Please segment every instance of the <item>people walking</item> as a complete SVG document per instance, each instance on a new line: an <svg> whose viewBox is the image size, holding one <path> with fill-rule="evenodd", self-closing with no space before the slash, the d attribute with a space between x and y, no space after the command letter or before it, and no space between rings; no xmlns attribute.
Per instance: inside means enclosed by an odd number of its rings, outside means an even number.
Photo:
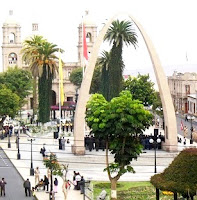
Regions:
<svg viewBox="0 0 197 200"><path fill-rule="evenodd" d="M62 150L65 150L65 143L66 141L64 137L63 137L61 141L62 146Z"/></svg>
<svg viewBox="0 0 197 200"><path fill-rule="evenodd" d="M29 196L31 196L31 191L30 190L31 188L31 184L28 178L24 183L23 185L25 189L25 194L27 197L29 193Z"/></svg>
<svg viewBox="0 0 197 200"><path fill-rule="evenodd" d="M44 182L43 180L44 183L43 190L45 190L45 185L47 188L47 192L48 190L49 180L45 174L44 176Z"/></svg>
<svg viewBox="0 0 197 200"><path fill-rule="evenodd" d="M40 178L40 174L39 167L36 167L35 172L34 170L35 180L35 185L39 182Z"/></svg>
<svg viewBox="0 0 197 200"><path fill-rule="evenodd" d="M54 192L57 193L58 182L57 178L55 178L54 183Z"/></svg>
<svg viewBox="0 0 197 200"><path fill-rule="evenodd" d="M5 186L7 183L3 177L0 183L1 195L1 197L3 193L5 197Z"/></svg>

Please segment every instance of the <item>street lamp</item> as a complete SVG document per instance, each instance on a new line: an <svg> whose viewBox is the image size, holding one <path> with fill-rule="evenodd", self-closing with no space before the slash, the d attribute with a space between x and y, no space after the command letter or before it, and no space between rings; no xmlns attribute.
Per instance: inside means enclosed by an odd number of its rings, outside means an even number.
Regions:
<svg viewBox="0 0 197 200"><path fill-rule="evenodd" d="M192 135L193 130L192 121L196 118L193 116L187 116L187 119L191 121L191 129L190 127L191 133L190 140L190 144L193 144L193 140Z"/></svg>
<svg viewBox="0 0 197 200"><path fill-rule="evenodd" d="M10 136L9 129L9 122L8 124L8 148L11 148Z"/></svg>
<svg viewBox="0 0 197 200"><path fill-rule="evenodd" d="M19 127L17 137L17 144L18 150L17 157L18 161L21 157L20 154L19 142L20 136L20 121L19 123Z"/></svg>
<svg viewBox="0 0 197 200"><path fill-rule="evenodd" d="M32 141L35 141L35 139L33 138L27 140L30 141L31 141L31 165L30 172L30 176L34 176L34 172L33 163L32 150Z"/></svg>
<svg viewBox="0 0 197 200"><path fill-rule="evenodd" d="M152 137L149 141L150 143L154 145L155 159L155 164L154 168L155 166L154 173L157 173L157 169L156 158L156 154L157 144L160 143L161 143L161 139L156 137L155 135L153 139Z"/></svg>

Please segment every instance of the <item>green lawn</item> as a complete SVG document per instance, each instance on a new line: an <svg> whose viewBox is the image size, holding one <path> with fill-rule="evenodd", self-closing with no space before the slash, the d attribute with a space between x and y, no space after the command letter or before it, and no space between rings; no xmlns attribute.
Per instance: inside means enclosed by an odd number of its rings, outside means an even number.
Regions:
<svg viewBox="0 0 197 200"><path fill-rule="evenodd" d="M155 188L149 183L151 182L118 182L117 187L118 200L155 200ZM109 196L110 194L110 183L108 182L98 182L94 181L93 183L94 189L94 200L99 195L103 188L104 189L105 189ZM163 195L161 191L160 194L160 199L165 200L173 200L173 195Z"/></svg>

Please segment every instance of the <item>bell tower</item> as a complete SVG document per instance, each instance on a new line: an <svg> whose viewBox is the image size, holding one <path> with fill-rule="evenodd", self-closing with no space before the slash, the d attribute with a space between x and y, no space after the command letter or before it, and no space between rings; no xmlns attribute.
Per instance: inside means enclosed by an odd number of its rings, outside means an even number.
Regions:
<svg viewBox="0 0 197 200"><path fill-rule="evenodd" d="M7 70L9 66L10 67L13 67L17 65L18 67L22 67L22 55L20 54L21 48L22 50L21 35L21 28L20 24L15 21L13 16L13 12L11 9L9 12L9 16L3 24L2 31L3 29L3 34L2 53L2 60L3 72Z"/></svg>
<svg viewBox="0 0 197 200"><path fill-rule="evenodd" d="M78 43L78 60L81 64L81 62L83 51L83 24L85 28L86 37L87 49L89 57L92 51L93 47L93 46L96 40L97 36L97 28L96 24L93 20L89 13L89 11L86 11L86 13L83 19L83 22L79 24L78 31L79 38Z"/></svg>

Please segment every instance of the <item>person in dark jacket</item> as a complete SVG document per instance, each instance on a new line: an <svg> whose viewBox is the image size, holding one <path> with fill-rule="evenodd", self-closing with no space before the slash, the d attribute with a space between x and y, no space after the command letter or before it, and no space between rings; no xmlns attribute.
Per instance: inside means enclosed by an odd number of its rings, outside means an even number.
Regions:
<svg viewBox="0 0 197 200"><path fill-rule="evenodd" d="M23 185L25 189L25 195L28 196L27 193L27 191L30 197L31 195L31 190L30 192L31 186L31 184L28 178L24 183Z"/></svg>
<svg viewBox="0 0 197 200"><path fill-rule="evenodd" d="M47 188L47 192L48 190L49 181L46 175L44 175L44 180L43 181L44 183L43 190L45 190L45 185Z"/></svg>

